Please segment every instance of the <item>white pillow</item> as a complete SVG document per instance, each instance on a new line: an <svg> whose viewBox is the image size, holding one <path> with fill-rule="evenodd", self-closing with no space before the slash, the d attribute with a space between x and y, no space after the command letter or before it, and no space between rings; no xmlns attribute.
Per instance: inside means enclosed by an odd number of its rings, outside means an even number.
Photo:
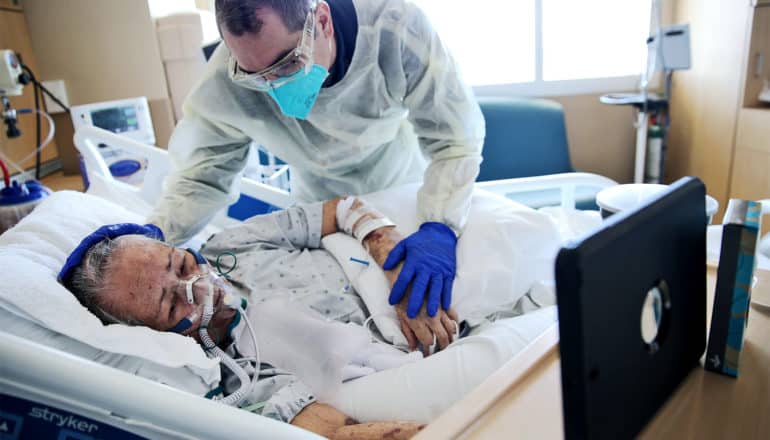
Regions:
<svg viewBox="0 0 770 440"><path fill-rule="evenodd" d="M16 226L0 236L0 304L0 326L4 331L139 375L202 395L220 380L218 361L209 359L192 339L169 333L157 332L148 328L117 325L105 326L55 279L68 255L84 237L102 225L123 222L142 222L142 217L104 199L81 193L64 191L54 193Z"/></svg>
<svg viewBox="0 0 770 440"><path fill-rule="evenodd" d="M457 254L457 272L453 287L452 304L462 319L467 319L474 323L491 313L512 306L538 282L548 283L554 279L553 266L556 255L561 245L559 230L551 217L498 195L475 189L468 221L458 241ZM354 262L350 258L370 260L366 251L355 239L340 233L324 237L323 244L339 261L351 282L363 299L378 329L386 340L398 345L406 344L393 307L388 304L390 286L381 268L373 262L367 266ZM411 234L419 227L416 206L416 192L419 185L408 185L364 196L365 200L392 220L405 235Z"/></svg>

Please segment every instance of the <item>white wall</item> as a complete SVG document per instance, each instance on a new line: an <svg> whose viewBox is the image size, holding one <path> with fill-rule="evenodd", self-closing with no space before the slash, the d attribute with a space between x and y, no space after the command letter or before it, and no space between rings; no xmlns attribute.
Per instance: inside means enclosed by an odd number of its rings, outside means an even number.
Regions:
<svg viewBox="0 0 770 440"><path fill-rule="evenodd" d="M29 27L34 52L37 58L40 71L37 75L44 79L64 79L70 100L73 105L140 96L146 96L149 100L168 98L168 93L153 24L146 0L70 0L62 1L40 0L24 0L24 10Z"/></svg>
<svg viewBox="0 0 770 440"><path fill-rule="evenodd" d="M197 8L195 0L147 0L151 17L159 17L179 12L194 12Z"/></svg>
<svg viewBox="0 0 770 440"><path fill-rule="evenodd" d="M38 77L42 80L64 79L70 104L76 105L142 96L148 97L157 145L165 147L174 125L171 106L154 25L150 15L147 0L25 0L23 5L34 53L38 61ZM76 165L75 152L71 139L71 123L67 114L56 115L57 141L65 171L74 172Z"/></svg>

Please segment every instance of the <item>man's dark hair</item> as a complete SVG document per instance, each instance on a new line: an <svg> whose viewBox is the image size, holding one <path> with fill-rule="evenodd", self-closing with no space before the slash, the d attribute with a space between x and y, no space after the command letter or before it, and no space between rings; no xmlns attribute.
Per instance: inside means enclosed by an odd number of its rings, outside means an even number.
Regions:
<svg viewBox="0 0 770 440"><path fill-rule="evenodd" d="M239 37L245 34L256 34L260 32L263 22L257 17L256 10L270 8L277 13L289 31L294 32L302 29L308 12L316 0L215 0L216 21L221 30L225 29L234 36Z"/></svg>

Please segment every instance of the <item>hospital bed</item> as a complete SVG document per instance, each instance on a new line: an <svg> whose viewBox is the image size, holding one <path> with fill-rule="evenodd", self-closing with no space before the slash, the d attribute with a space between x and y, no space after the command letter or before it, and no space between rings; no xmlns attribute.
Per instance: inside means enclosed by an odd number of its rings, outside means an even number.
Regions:
<svg viewBox="0 0 770 440"><path fill-rule="evenodd" d="M179 366L137 360L138 353L127 351L117 356L105 349L106 339L117 339L127 331L140 340L148 335L139 328L101 327L93 316L68 323L78 329L60 327L60 316L35 316L36 308L50 308L51 304L35 303L53 289L61 289L44 301L66 301L55 311L73 319L85 310L55 282L55 272L81 235L96 225L117 218L136 222L148 213L170 168L166 151L131 141L96 128L86 127L75 133L76 144L82 155L90 184L89 195L74 193L56 193L16 227L0 237L1 294L0 299L0 350L4 356L0 368L0 426L12 439L14 430L33 422L61 430L59 438L119 437L116 429L147 438L316 438L306 431L199 397L215 380L209 373L218 367L199 360L186 365L182 379ZM416 414L421 421L429 422L475 388L470 398L482 393L490 399L505 390L505 386L496 389L488 383L492 376L502 385L512 383L558 341L553 306L512 318L464 344L418 362L346 383L333 405L363 421L371 419L409 419L405 414ZM479 189L497 193L482 200L508 205L500 196L517 192L558 188L561 192L561 216L572 211L576 186L603 188L616 183L606 178L583 173L479 183ZM138 187L115 180L97 150L100 142L120 145L148 158L149 165L143 186ZM244 178L240 188L242 194L280 208L293 204L290 193ZM205 234L238 221L222 211ZM447 391L433 397L424 390L430 383L446 384ZM69 341L74 331L99 340ZM170 341L151 339L159 347L144 345L143 350L157 349ZM55 231L41 240L38 234ZM404 392L411 397L412 402L403 399ZM456 419L478 416L469 413ZM414 191L414 185L401 191ZM526 209L520 211L534 219ZM483 404L476 411L483 414Z"/></svg>

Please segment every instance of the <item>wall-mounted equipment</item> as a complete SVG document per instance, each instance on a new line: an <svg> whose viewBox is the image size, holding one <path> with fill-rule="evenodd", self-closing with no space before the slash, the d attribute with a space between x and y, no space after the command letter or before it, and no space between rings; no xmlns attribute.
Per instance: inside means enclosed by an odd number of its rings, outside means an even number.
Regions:
<svg viewBox="0 0 770 440"><path fill-rule="evenodd" d="M94 126L148 145L155 145L155 136L148 104L146 97L128 99L73 106L71 108L72 121L76 131L83 126ZM117 146L100 143L99 151L107 164L112 175L116 178L130 184L141 185L148 166L147 158L138 156ZM88 185L84 175L84 183L87 189Z"/></svg>

